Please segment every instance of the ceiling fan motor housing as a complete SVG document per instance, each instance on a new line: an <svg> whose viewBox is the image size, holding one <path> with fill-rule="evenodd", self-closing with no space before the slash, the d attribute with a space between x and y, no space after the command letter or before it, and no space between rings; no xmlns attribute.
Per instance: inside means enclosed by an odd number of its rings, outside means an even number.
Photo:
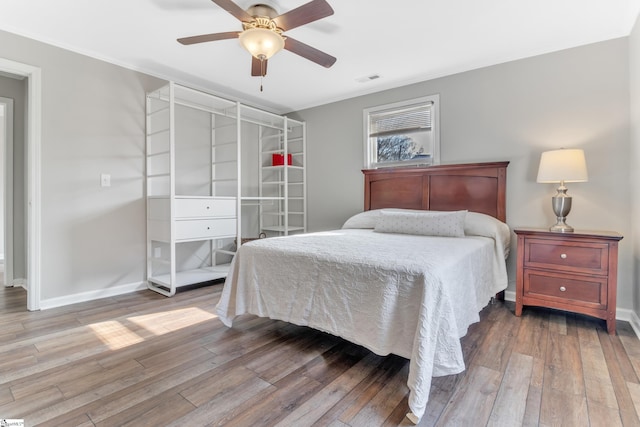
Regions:
<svg viewBox="0 0 640 427"><path fill-rule="evenodd" d="M270 19L274 19L279 15L274 8L268 5L262 4L255 4L247 9L247 13L255 18L258 17L265 17Z"/></svg>

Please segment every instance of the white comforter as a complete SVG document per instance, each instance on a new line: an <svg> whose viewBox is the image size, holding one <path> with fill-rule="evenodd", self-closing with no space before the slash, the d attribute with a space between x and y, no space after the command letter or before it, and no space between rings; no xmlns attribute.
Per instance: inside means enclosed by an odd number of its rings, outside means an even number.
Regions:
<svg viewBox="0 0 640 427"><path fill-rule="evenodd" d="M237 315L248 313L310 327L331 333L363 346L380 355L395 354L411 359L408 380L410 417L415 423L423 415L428 400L432 377L459 373L465 368L460 341L470 324L479 321L479 312L495 293L507 287L503 239L474 236L468 237L438 237L377 233L371 230L345 229L333 231L258 240L242 246L235 256L216 311L225 325L230 326Z"/></svg>

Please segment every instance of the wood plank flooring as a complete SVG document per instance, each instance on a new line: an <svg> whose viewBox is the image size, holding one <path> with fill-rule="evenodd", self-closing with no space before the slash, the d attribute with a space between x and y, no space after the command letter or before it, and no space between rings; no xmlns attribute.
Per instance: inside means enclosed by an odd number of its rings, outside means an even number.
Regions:
<svg viewBox="0 0 640 427"><path fill-rule="evenodd" d="M379 426L406 426L408 361L396 356L380 357L358 346L315 330L246 315L238 319L231 330L222 325L213 312L223 286L219 284L181 292L171 299L147 291L38 312L26 312L26 292L18 288L0 289L0 418L23 418L27 426ZM522 318L513 316L513 304L500 302L483 309L480 322L472 326L462 341L467 370L461 374L433 379L428 408L419 426L640 426L640 343L627 323L618 321L618 335L609 337L601 320L545 309L525 308Z"/></svg>

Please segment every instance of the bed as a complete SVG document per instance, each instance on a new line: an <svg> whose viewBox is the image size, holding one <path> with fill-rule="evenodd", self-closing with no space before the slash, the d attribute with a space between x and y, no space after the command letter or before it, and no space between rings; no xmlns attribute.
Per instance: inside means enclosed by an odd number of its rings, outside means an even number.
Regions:
<svg viewBox="0 0 640 427"><path fill-rule="evenodd" d="M508 161L407 168L364 170L364 211L350 218L337 230L257 240L241 246L234 257L216 312L224 324L231 327L235 316L249 314L276 319L324 331L363 346L380 355L395 354L409 359L409 420L418 423L427 405L432 377L459 373L465 369L460 340L471 324L479 321L479 313L495 295L503 292L507 285L505 260L509 250L510 233L506 223L506 170Z"/></svg>

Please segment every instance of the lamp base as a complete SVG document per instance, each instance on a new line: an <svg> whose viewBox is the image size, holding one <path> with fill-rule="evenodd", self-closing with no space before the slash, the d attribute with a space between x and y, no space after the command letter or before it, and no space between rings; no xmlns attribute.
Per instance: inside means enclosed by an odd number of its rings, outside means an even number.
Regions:
<svg viewBox="0 0 640 427"><path fill-rule="evenodd" d="M554 213L556 216L557 220L556 224L551 227L549 231L565 233L574 231L573 227L566 224L566 219L571 209L572 202L572 198L566 194L566 187L562 186L558 188L558 192L552 199L552 205Z"/></svg>
<svg viewBox="0 0 640 427"><path fill-rule="evenodd" d="M566 233L574 232L574 228L570 226L565 223L565 218L558 218L558 222L554 225L549 228L549 230L553 232Z"/></svg>

